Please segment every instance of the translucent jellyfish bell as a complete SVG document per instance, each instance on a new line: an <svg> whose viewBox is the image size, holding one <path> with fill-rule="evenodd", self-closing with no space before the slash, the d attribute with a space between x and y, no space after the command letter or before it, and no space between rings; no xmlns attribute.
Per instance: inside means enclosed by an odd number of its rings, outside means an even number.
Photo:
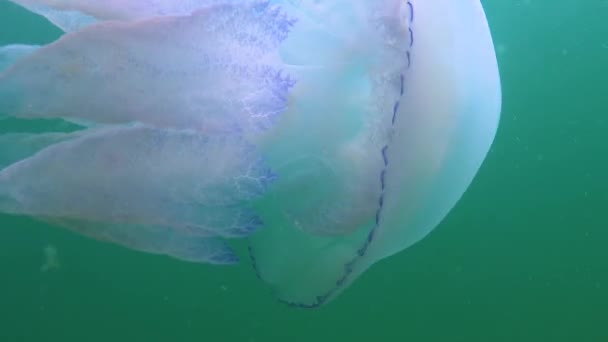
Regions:
<svg viewBox="0 0 608 342"><path fill-rule="evenodd" d="M316 307L332 299L375 262L407 248L427 235L449 212L472 181L492 143L498 125L501 102L500 83L494 48L484 13L479 0L412 0L156 1L154 7L141 0L99 2L20 0L21 5L45 16L70 33L45 47L10 46L0 50L0 113L20 118L58 118L86 124L76 133L5 134L0 140L0 211L32 216L89 236L148 252L165 254L187 261L227 264L239 261L230 245L235 238L249 243L249 259L260 278L270 285L280 299L295 306ZM61 22L66 14L78 20L77 24Z"/></svg>

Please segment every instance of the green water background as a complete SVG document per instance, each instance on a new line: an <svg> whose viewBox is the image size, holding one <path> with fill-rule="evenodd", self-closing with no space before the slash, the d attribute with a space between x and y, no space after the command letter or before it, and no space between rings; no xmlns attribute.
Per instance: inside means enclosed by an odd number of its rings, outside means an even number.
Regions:
<svg viewBox="0 0 608 342"><path fill-rule="evenodd" d="M337 341L569 341L608 342L608 85L608 0L535 0L521 1L485 0L485 5L498 52L504 95L504 107L497 139L475 182L444 222L427 239L402 253L378 263L332 304L314 311L291 309L275 301L247 265L225 268L185 263L159 256L153 256L94 241L21 217L0 216L0 342L24 341L208 341L212 342ZM60 32L38 17L0 0L0 43L45 43L56 39ZM62 267L50 272L41 272L45 245L55 246Z"/></svg>

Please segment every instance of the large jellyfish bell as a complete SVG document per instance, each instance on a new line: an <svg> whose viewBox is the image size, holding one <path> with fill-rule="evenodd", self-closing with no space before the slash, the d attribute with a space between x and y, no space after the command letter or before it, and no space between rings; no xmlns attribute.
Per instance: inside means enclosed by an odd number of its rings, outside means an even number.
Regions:
<svg viewBox="0 0 608 342"><path fill-rule="evenodd" d="M498 69L490 32L479 0L304 0L244 1L231 0L169 1L15 0L20 6L44 16L67 33L47 46L10 45L0 48L0 115L20 120L53 118L79 124L75 132L7 133L0 136L0 212L31 216L91 237L147 252L163 254L187 261L223 264L250 262L260 278L268 284L281 300L297 307L317 307L332 299L375 262L405 249L423 238L441 221L471 183L493 141L499 119L501 99ZM249 255L237 256L230 245L239 240L248 243Z"/></svg>

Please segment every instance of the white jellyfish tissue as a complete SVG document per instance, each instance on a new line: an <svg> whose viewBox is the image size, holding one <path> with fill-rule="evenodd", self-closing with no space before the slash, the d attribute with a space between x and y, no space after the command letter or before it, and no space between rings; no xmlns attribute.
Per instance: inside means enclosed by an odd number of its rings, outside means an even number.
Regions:
<svg viewBox="0 0 608 342"><path fill-rule="evenodd" d="M17 44L0 47L0 118L62 120L80 125L75 132L0 133L0 212L30 216L93 238L149 253L163 254L185 261L218 264L250 263L259 277L270 286L280 300L297 307L319 307L334 298L375 262L405 249L424 238L447 215L471 183L492 144L500 119L501 89L495 49L480 0L163 0L12 0L66 31L59 39L42 47ZM238 240L248 243L248 254L238 256L231 245Z"/></svg>

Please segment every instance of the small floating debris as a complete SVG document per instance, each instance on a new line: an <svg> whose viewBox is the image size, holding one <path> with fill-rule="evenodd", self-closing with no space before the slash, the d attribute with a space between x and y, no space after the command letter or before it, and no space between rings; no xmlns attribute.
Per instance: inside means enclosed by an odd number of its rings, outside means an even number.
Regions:
<svg viewBox="0 0 608 342"><path fill-rule="evenodd" d="M41 272L48 272L54 270L59 269L61 265L59 261L57 250L55 246L49 244L43 248L44 262L40 268Z"/></svg>

